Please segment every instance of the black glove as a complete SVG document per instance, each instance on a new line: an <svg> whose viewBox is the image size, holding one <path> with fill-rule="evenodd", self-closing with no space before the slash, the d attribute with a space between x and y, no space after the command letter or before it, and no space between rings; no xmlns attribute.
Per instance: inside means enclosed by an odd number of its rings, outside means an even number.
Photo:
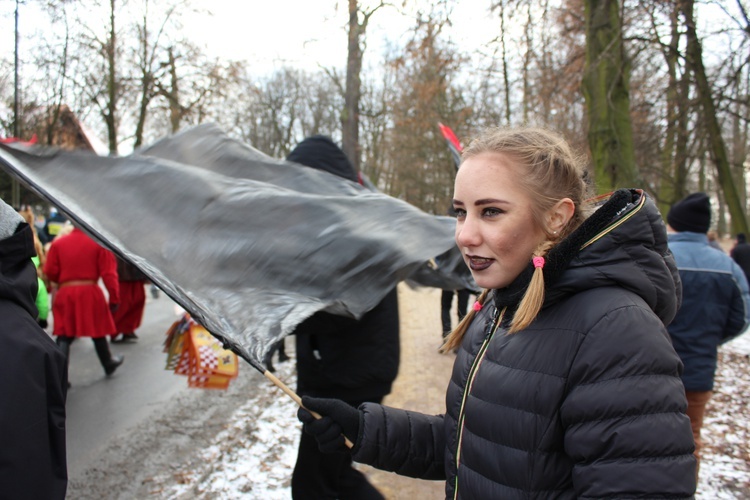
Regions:
<svg viewBox="0 0 750 500"><path fill-rule="evenodd" d="M111 313L115 313L119 308L119 304L111 304L113 303L109 304L109 308Z"/></svg>
<svg viewBox="0 0 750 500"><path fill-rule="evenodd" d="M313 436L317 440L320 451L327 453L342 452L352 452L346 445L344 435L355 445L359 432L361 415L361 411L340 400L332 399L315 398L303 395L302 402L305 407L298 410L298 418L303 424L304 431ZM323 417L317 420L306 408L319 414Z"/></svg>
<svg viewBox="0 0 750 500"><path fill-rule="evenodd" d="M39 325L42 329L46 329L48 327L48 323L46 319L38 319L37 321Z"/></svg>

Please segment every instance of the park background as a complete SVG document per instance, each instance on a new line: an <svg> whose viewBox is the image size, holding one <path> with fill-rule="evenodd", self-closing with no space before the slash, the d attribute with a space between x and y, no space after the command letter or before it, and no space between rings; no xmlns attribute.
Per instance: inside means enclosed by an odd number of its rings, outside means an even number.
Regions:
<svg viewBox="0 0 750 500"><path fill-rule="evenodd" d="M190 0L14 0L0 1L0 135L65 146L64 132L76 118L88 132L88 146L102 154L126 154L161 137L198 123L215 122L230 135L273 157L282 158L305 136L322 133L340 142L357 167L384 192L435 214L444 214L449 205L455 168L436 123L450 125L464 143L486 126L539 125L559 131L583 154L599 193L622 187L640 187L653 196L662 211L691 191L708 191L716 208L714 227L724 237L747 231L748 68L750 21L744 0L469 0L410 1L336 0L253 2ZM40 201L3 174L0 178L0 196L16 205Z"/></svg>
<svg viewBox="0 0 750 500"><path fill-rule="evenodd" d="M321 132L340 143L356 165L380 190L434 214L444 214L450 202L456 166L436 124L448 124L465 143L486 126L536 125L558 130L581 152L600 193L622 186L646 189L665 214L671 204L697 189L709 193L716 212L712 223L727 247L735 233L748 232L747 197L750 17L744 0L455 0L386 2L357 0L238 2L223 0L0 0L0 135L64 147L82 146L104 155L126 155L162 137L197 124L214 122L233 137L274 158L282 158L304 137ZM72 498L99 498L133 491L164 498L236 498L246 489L263 498L286 497L298 429L292 404L248 368L228 393L193 393L178 413L163 412L165 435L154 434L163 421L113 437L113 455L71 479ZM718 390L707 427L710 454L704 466L699 498L745 498L749 490L747 346L722 350ZM406 291L404 341L420 337L424 343L409 348L391 404L439 412L450 358L436 356L438 305L434 290ZM16 205L27 203L49 209L47 204L0 172L0 197ZM182 436L193 445L155 466L147 446L169 447L166 435ZM416 482L400 483L388 475L378 484L407 498L419 498ZM191 421L217 405L226 410L211 414L214 424ZM288 364L279 369L293 386L293 372Z"/></svg>

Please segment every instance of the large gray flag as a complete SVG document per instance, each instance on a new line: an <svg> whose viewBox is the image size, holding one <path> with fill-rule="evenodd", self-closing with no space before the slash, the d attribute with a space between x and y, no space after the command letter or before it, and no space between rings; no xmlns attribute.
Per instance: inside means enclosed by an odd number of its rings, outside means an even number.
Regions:
<svg viewBox="0 0 750 500"><path fill-rule="evenodd" d="M394 285L410 276L425 276L431 286L440 286L442 278L455 281L456 277L424 264L454 247L452 219L429 215L404 202L322 171L271 158L229 137L213 125L202 125L162 140L126 157L101 157L91 153L32 147L0 145L0 165L58 208L95 239L142 270L145 274L208 330L259 370L264 370L261 361L272 345L307 317L320 310L357 318L375 306Z"/></svg>

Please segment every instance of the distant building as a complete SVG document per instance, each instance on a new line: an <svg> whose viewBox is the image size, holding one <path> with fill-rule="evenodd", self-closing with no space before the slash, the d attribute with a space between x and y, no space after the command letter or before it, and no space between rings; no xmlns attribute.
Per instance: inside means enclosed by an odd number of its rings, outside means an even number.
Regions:
<svg viewBox="0 0 750 500"><path fill-rule="evenodd" d="M59 147L68 150L86 150L94 152L100 155L109 155L108 149L76 116L67 105L61 105L54 124L50 124L52 116L43 123L37 122L36 127L32 126L28 132L33 132L32 138L28 140L22 140L15 138L0 138L0 142L10 143L19 142L30 144L41 144ZM5 172L0 171L0 197L11 202L15 206L26 204L36 206L45 205L45 202L10 178Z"/></svg>
<svg viewBox="0 0 750 500"><path fill-rule="evenodd" d="M52 127L50 145L59 147L68 150L80 149L92 151L104 155L108 154L108 151L101 141L93 135L91 131L80 122L76 116L67 105L61 105L57 121L57 126ZM46 136L40 140L46 141Z"/></svg>

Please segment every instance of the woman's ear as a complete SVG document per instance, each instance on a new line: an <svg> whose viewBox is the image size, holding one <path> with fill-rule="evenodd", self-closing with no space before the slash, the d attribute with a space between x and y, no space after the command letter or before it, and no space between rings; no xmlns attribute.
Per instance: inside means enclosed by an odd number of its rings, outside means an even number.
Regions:
<svg viewBox="0 0 750 500"><path fill-rule="evenodd" d="M559 234L564 229L575 213L575 203L569 198L564 198L560 200L549 210L548 215L547 225L550 231L554 234Z"/></svg>

